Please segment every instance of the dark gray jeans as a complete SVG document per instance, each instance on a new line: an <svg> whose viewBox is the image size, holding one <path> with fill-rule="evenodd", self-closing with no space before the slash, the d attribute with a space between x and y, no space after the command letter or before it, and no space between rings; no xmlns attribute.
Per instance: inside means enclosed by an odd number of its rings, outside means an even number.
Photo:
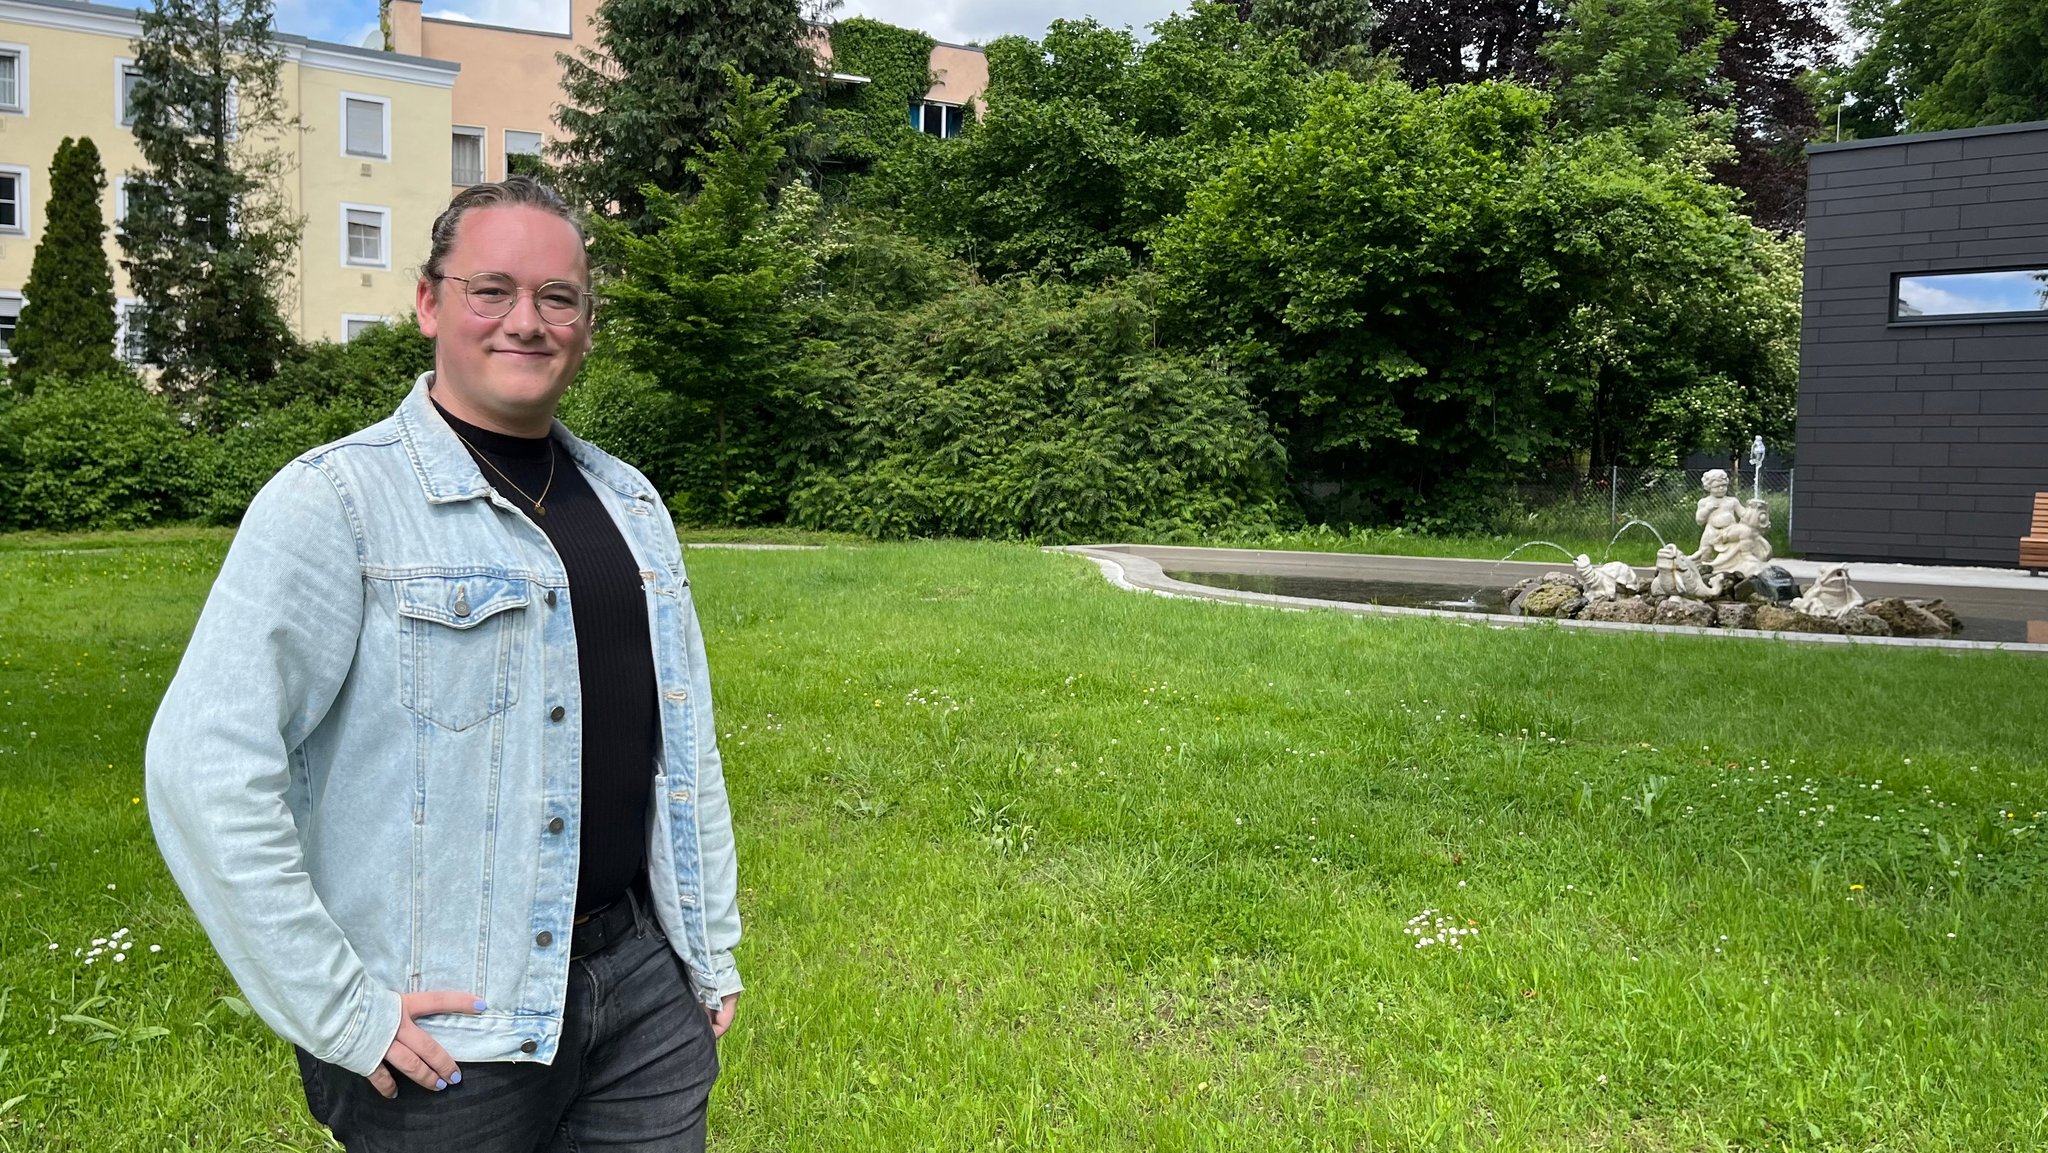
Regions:
<svg viewBox="0 0 2048 1153"><path fill-rule="evenodd" d="M309 1108L351 1153L406 1153L460 1149L468 1153L577 1153L584 1150L701 1153L705 1146L706 1104L718 1071L715 1040L705 1013L691 992L684 965L643 911L635 935L571 964L561 1042L554 1063L461 1062L462 1082L440 1092L427 1091L400 1075L396 1100L386 1100L360 1075L298 1053Z"/></svg>

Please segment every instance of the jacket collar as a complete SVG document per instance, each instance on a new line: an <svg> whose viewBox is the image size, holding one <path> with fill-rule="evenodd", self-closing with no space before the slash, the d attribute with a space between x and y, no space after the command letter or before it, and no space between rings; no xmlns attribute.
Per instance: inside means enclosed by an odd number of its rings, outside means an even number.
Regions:
<svg viewBox="0 0 2048 1153"><path fill-rule="evenodd" d="M470 454L428 397L435 373L423 372L395 414L400 436L428 501L436 504L485 497L492 491ZM586 474L629 498L653 501L655 497L639 474L614 458L570 433L557 419L552 423L552 435Z"/></svg>

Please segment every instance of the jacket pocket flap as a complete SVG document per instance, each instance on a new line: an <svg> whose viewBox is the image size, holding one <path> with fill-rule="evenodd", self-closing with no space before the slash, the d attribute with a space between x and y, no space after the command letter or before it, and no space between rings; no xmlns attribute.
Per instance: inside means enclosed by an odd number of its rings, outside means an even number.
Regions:
<svg viewBox="0 0 2048 1153"><path fill-rule="evenodd" d="M398 612L403 616L437 623L459 629L469 628L503 611L526 606L529 602L529 588L526 579L481 575L450 577L423 577L404 580L398 584Z"/></svg>

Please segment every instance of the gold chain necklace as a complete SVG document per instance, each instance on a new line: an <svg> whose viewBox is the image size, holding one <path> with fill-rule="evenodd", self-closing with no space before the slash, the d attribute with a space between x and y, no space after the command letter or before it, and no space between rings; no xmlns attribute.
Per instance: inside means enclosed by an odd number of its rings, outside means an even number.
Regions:
<svg viewBox="0 0 2048 1153"><path fill-rule="evenodd" d="M552 486L556 469L556 457L552 437L548 438L550 469L547 481L538 498L529 495L519 486L483 452L457 432L458 439L481 461L486 465L520 496L533 505L533 513L536 518L546 517L544 502Z"/></svg>

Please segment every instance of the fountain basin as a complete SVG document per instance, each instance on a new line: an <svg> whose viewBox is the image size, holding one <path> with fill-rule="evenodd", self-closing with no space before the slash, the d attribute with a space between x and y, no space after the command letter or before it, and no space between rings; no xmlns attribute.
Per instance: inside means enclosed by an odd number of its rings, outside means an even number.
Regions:
<svg viewBox="0 0 2048 1153"><path fill-rule="evenodd" d="M1059 549L1091 558L1119 585L1163 594L1295 608L1324 608L1363 614L1440 616L1499 626L1540 624L1597 631L1652 631L1711 636L1785 639L1804 643L1871 644L1917 647L1994 648L2048 654L2048 581L2002 570L1909 569L1905 566L1853 566L1856 586L1868 597L1942 598L1966 621L1966 633L1955 639L1838 636L1577 620L1543 621L1505 614L1499 590L1524 578L1571 567L1564 559L1532 562L1114 544ZM1811 581L1816 564L1786 562L1803 581Z"/></svg>

